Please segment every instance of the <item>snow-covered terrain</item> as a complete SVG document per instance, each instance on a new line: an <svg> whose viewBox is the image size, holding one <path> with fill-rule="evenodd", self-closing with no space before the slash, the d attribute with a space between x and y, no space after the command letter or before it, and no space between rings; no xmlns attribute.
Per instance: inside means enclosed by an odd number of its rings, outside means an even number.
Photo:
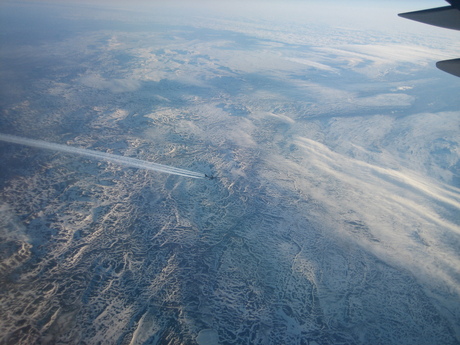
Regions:
<svg viewBox="0 0 460 345"><path fill-rule="evenodd" d="M221 8L204 1L194 8L184 4L122 8L87 5L2 4L0 14L0 138L32 138L0 143L0 343L15 344L454 344L460 343L460 103L457 96L460 80L434 69L435 61L460 54L454 34L392 17L398 12L416 8L368 8L356 13L338 5L344 15L332 14L329 7L310 4L268 5L259 11L259 2ZM216 179L194 179L125 165L139 160L208 176Z"/></svg>

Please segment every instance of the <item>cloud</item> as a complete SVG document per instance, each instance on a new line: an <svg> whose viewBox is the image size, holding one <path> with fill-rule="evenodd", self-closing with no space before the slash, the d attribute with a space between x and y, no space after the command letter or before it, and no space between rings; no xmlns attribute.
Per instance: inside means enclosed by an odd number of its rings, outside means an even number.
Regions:
<svg viewBox="0 0 460 345"><path fill-rule="evenodd" d="M97 89L102 90L108 90L114 93L132 92L137 90L141 87L141 83L137 80L131 79L111 79L107 80L98 74L89 74L84 76L79 79L80 83L88 87Z"/></svg>
<svg viewBox="0 0 460 345"><path fill-rule="evenodd" d="M290 153L289 158L273 154L266 158L268 166L262 173L267 180L277 184L284 190L291 190L290 200L296 200L298 195L303 199L306 195L310 201L304 207L296 205L298 212L302 212L309 220L323 224L327 230L354 242L388 263L409 270L421 281L429 285L435 290L442 287L446 293L446 286L458 296L460 291L458 278L455 267L460 267L460 258L456 249L460 229L453 219L460 208L460 200L457 193L451 191L448 187L407 168L392 169L365 162L334 151L317 141L301 136L294 136L293 141L297 150ZM450 220L444 212L450 209Z"/></svg>
<svg viewBox="0 0 460 345"><path fill-rule="evenodd" d="M298 63L313 68L321 70L323 70L331 72L337 72L337 69L322 63L314 61L308 59L296 58L286 58L286 60Z"/></svg>

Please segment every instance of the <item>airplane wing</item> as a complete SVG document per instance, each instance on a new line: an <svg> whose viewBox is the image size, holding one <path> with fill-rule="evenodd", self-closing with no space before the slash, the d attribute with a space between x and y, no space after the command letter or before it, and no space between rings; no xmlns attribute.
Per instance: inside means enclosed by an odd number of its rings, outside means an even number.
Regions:
<svg viewBox="0 0 460 345"><path fill-rule="evenodd" d="M460 77L460 59L453 59L451 60L446 60L440 61L436 63L437 68L438 68L443 71L451 74L455 76Z"/></svg>
<svg viewBox="0 0 460 345"><path fill-rule="evenodd" d="M405 18L424 23L449 29L460 30L460 0L445 0L451 5L448 6L424 10L404 13L399 14L399 16ZM451 60L448 60L437 62L436 66L440 69L455 76L460 77L460 59L455 59Z"/></svg>
<svg viewBox="0 0 460 345"><path fill-rule="evenodd" d="M424 23L445 28L460 30L460 10L452 6L446 6L442 7L424 10L412 12L402 13L398 16L405 18Z"/></svg>

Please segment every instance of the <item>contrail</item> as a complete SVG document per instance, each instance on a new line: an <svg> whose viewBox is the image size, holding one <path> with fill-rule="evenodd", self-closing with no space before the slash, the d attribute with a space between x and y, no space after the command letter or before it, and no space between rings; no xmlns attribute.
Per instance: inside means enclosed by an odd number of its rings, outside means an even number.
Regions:
<svg viewBox="0 0 460 345"><path fill-rule="evenodd" d="M133 167L171 174L200 179L205 178L204 174L187 170L164 165L128 157L120 156L102 152L59 144L44 141L25 138L0 133L0 141L29 146L32 147L57 151L75 154L95 158L101 160L109 161Z"/></svg>

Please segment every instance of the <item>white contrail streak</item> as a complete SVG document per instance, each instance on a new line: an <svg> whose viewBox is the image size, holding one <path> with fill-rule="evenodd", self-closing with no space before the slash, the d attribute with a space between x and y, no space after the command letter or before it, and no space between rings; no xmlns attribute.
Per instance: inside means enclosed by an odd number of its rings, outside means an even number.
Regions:
<svg viewBox="0 0 460 345"><path fill-rule="evenodd" d="M128 157L120 156L102 152L59 144L44 141L25 138L0 133L0 141L29 146L32 147L57 151L75 154L95 158L101 160L109 161L133 167L177 175L194 178L205 178L204 174L187 170L164 165Z"/></svg>

